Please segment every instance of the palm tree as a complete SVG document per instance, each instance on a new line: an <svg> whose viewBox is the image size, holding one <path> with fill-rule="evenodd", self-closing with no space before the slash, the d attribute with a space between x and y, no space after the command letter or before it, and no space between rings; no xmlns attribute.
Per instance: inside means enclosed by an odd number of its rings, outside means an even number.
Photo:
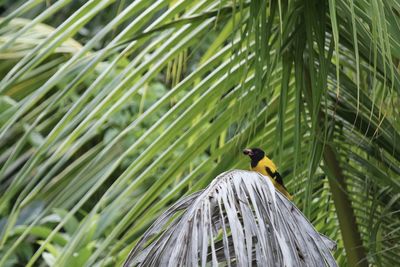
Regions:
<svg viewBox="0 0 400 267"><path fill-rule="evenodd" d="M239 154L246 145L263 147L278 165L290 192L295 193L295 204L320 232L339 242L335 258L340 266L396 266L400 249L398 245L400 176L399 113L400 6L398 1L339 0L243 1L210 0L192 1L127 1L121 0L57 1L30 0L12 2L0 23L1 80L0 85L0 266L20 263L32 266L41 262L58 266L121 265L147 228L172 202L204 188L219 174L232 168L247 169L247 160Z"/></svg>

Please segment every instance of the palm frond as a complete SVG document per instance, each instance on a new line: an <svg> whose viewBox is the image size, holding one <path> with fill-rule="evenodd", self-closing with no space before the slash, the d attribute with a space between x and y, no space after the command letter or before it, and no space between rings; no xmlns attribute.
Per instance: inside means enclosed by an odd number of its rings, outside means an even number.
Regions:
<svg viewBox="0 0 400 267"><path fill-rule="evenodd" d="M294 205L282 195L276 191L269 179L255 172L234 170L222 174L215 178L211 184L203 190L180 200L160 216L146 232L130 254L124 266L205 266L210 264L215 266L219 264L245 266L253 265L264 266L337 266L335 261L330 252L336 244L327 238L317 233L309 222Z"/></svg>

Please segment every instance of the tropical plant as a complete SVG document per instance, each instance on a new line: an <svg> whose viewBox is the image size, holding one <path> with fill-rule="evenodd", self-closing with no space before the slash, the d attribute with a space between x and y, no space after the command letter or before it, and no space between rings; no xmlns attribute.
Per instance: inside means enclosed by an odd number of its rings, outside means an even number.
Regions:
<svg viewBox="0 0 400 267"><path fill-rule="evenodd" d="M400 173L399 117L400 65L400 3L395 0L338 0L238 1L216 0L127 1L121 0L58 1L28 0L0 4L5 12L0 24L0 193L0 266L48 264L59 266L120 266L148 227L169 205L181 197L205 188L217 174L233 168L247 168L247 159L239 153L246 145L262 147L278 165L289 191L295 195L295 203L320 232L339 242L335 257L340 266L389 266L398 264Z"/></svg>

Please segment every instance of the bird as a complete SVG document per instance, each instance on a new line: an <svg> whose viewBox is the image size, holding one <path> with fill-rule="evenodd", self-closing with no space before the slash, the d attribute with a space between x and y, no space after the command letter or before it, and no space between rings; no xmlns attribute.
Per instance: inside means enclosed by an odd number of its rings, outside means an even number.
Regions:
<svg viewBox="0 0 400 267"><path fill-rule="evenodd" d="M244 154L250 157L251 161L251 170L258 172L265 176L268 176L275 187L277 189L290 200L293 200L293 196L289 193L287 189L284 185L282 177L278 171L276 166L272 160L267 157L262 149L258 148L245 148L243 151Z"/></svg>

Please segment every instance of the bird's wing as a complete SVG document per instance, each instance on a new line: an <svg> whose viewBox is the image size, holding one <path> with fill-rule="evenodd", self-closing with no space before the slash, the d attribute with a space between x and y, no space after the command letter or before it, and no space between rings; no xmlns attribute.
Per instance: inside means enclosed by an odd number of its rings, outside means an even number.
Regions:
<svg viewBox="0 0 400 267"><path fill-rule="evenodd" d="M272 172L270 168L268 167L265 168L267 172L270 176L272 178L286 190L287 190L285 186L284 185L283 180L281 176L278 171Z"/></svg>
<svg viewBox="0 0 400 267"><path fill-rule="evenodd" d="M274 179L275 175L271 170L269 167L265 167L265 169L268 174L272 179L273 177Z"/></svg>
<svg viewBox="0 0 400 267"><path fill-rule="evenodd" d="M286 191L287 190L285 186L284 185L283 180L280 174L278 173L280 172L275 172L275 178L276 182L283 186L283 189L284 187Z"/></svg>

